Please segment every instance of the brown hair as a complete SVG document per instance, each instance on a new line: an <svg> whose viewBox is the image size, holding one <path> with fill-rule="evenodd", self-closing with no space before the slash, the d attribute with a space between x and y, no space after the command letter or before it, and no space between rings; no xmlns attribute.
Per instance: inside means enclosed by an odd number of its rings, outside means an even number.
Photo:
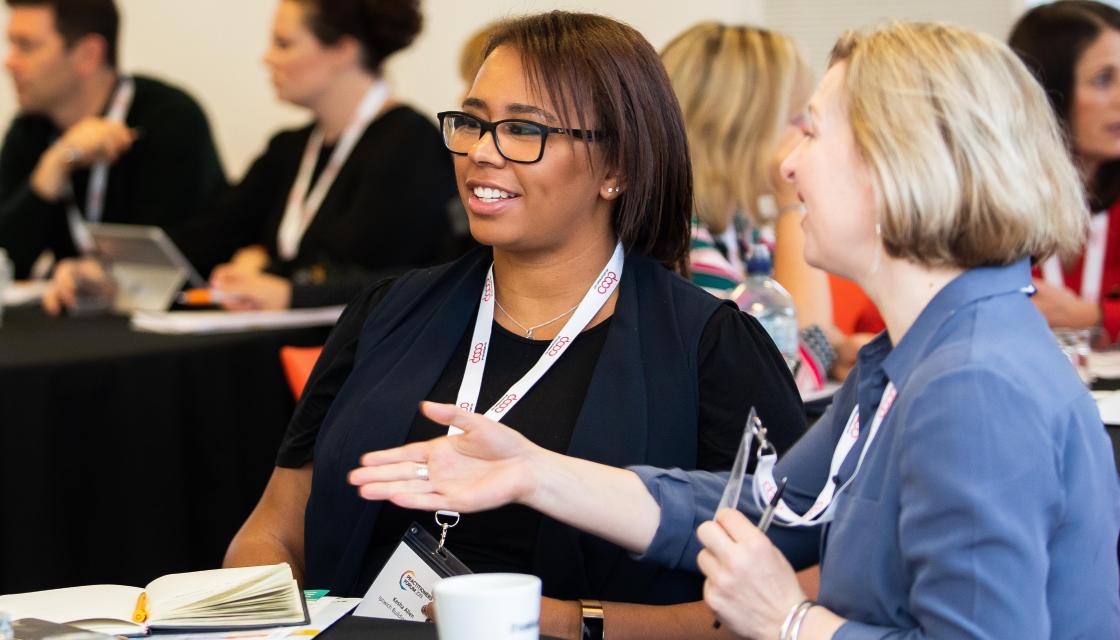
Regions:
<svg viewBox="0 0 1120 640"><path fill-rule="evenodd" d="M382 64L389 56L411 44L422 28L422 16L419 9L419 0L294 0L305 8L307 26L321 43L328 45L336 44L343 36L353 37L363 48L362 64L369 72L380 73Z"/></svg>
<svg viewBox="0 0 1120 640"><path fill-rule="evenodd" d="M106 41L105 63L112 68L116 68L118 61L118 44L119 14L113 0L6 0L7 7L47 7L53 10L55 27L68 47L83 37L93 34L101 37Z"/></svg>
<svg viewBox="0 0 1120 640"><path fill-rule="evenodd" d="M1008 264L1028 256L1075 255L1084 239L1087 216L1082 187L1044 92L1023 64L1006 45L989 36L942 24L896 23L861 33L848 33L836 43L830 65L845 64L845 101L856 149L871 173L884 249L888 255L930 266L972 267Z"/></svg>
<svg viewBox="0 0 1120 640"><path fill-rule="evenodd" d="M1070 112L1075 90L1075 68L1085 50L1106 30L1120 30L1120 10L1103 3L1086 0L1064 0L1036 7L1023 15L1013 28L1009 40L1010 46L1033 73L1045 90L1059 122L1070 140ZM1120 197L1120 161L1103 162L1090 184L1086 185L1093 209L1101 209L1109 206Z"/></svg>
<svg viewBox="0 0 1120 640"><path fill-rule="evenodd" d="M565 122L563 126L604 130L607 136L599 142L607 165L618 171L623 192L613 211L613 228L627 251L650 256L672 269L686 273L692 196L692 177L683 117L667 76L655 49L635 29L614 20L598 15L556 11L505 21L492 35L486 54L503 45L519 51L531 88L552 100L564 121L573 106L577 123Z"/></svg>

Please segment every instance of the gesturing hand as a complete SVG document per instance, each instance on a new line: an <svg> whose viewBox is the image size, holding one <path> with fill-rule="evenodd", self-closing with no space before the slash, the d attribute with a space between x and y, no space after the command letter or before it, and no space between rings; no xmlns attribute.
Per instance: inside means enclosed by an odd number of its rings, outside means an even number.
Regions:
<svg viewBox="0 0 1120 640"><path fill-rule="evenodd" d="M83 167L102 161L113 163L126 151L131 147L136 137L136 132L120 122L100 117L85 117L67 130L60 139L59 143L72 149L76 155L73 159L74 165Z"/></svg>
<svg viewBox="0 0 1120 640"><path fill-rule="evenodd" d="M388 500L404 508L428 510L481 511L525 500L534 490L533 457L541 450L517 432L482 416L451 405L423 402L420 410L436 423L459 427L465 433L365 454L361 460L361 467L350 472L349 482L359 487L359 494L369 500ZM427 470L427 478L420 477L419 469Z"/></svg>

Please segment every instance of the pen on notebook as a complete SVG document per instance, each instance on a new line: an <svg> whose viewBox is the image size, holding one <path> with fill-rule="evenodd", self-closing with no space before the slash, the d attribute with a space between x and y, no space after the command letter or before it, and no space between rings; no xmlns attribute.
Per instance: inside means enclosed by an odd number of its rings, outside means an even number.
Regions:
<svg viewBox="0 0 1120 640"><path fill-rule="evenodd" d="M766 533L770 526L773 520L775 509L781 498L787 485L788 477L783 477L776 491L761 516L758 526L759 532ZM717 618L713 623L713 628L718 629L721 627L721 623Z"/></svg>

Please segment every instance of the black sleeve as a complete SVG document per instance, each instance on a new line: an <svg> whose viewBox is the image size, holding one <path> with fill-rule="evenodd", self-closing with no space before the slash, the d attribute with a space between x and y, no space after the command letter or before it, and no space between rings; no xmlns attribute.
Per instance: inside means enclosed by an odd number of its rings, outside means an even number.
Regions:
<svg viewBox="0 0 1120 640"><path fill-rule="evenodd" d="M65 227L65 211L62 203L51 203L39 197L30 187L29 179L47 142L48 135L24 118L16 118L6 134L0 154L0 246L6 250L15 267L15 277L20 279L28 277L32 265L39 255L59 233L69 234Z"/></svg>
<svg viewBox="0 0 1120 640"><path fill-rule="evenodd" d="M698 467L705 470L722 470L730 468L736 455L750 408L755 407L771 441L781 455L788 450L806 430L804 411L794 380L781 355L757 320L727 304L720 306L709 321L701 338L699 350L700 428ZM748 471L753 470L755 463L755 453L753 446Z"/></svg>
<svg viewBox="0 0 1120 640"><path fill-rule="evenodd" d="M316 439L323 420L353 368L358 342L366 319L386 295L395 280L387 279L370 286L347 306L336 325L331 332L309 378L285 433L276 461L277 467L298 468L312 460Z"/></svg>
<svg viewBox="0 0 1120 640"><path fill-rule="evenodd" d="M352 260L343 263L336 255L321 255L321 266L326 270L326 280L320 284L293 283L291 307L323 306L347 300L370 283L388 277L396 276L412 268L432 265L455 258L447 249L452 242L451 207L458 194L452 161L435 127L418 115L403 120L402 126L368 151L392 158L391 171L375 173L380 184L366 184L350 205L360 210L390 212L375 217L365 229L352 229L350 233L360 233L365 241L364 252L377 257L377 264Z"/></svg>
<svg viewBox="0 0 1120 640"><path fill-rule="evenodd" d="M128 163L128 191L129 209L135 217L130 222L155 225L167 229L180 222L200 214L226 186L226 178L214 143L209 124L201 108L190 96L177 90L161 87L159 92L135 108L136 114L129 113L129 125L138 128L138 139L122 158L121 163Z"/></svg>
<svg viewBox="0 0 1120 640"><path fill-rule="evenodd" d="M265 151L255 159L240 182L225 189L203 213L179 224L169 233L186 256L204 277L216 266L229 260L237 249L250 245L261 243L265 227L278 191L287 187L283 166L291 142L289 134L279 133L271 139ZM352 291L343 301L354 298L358 291Z"/></svg>

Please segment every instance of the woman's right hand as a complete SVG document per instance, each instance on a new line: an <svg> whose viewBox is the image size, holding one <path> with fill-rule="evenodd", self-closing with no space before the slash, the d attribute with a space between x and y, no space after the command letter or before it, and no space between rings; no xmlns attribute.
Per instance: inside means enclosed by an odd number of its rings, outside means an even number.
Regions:
<svg viewBox="0 0 1120 640"><path fill-rule="evenodd" d="M64 310L74 309L81 302L90 303L108 308L111 304L116 293L116 286L111 275L99 261L93 258L82 257L62 259L56 266L50 282L42 298L43 309L50 315L58 315Z"/></svg>
<svg viewBox="0 0 1120 640"><path fill-rule="evenodd" d="M361 467L350 472L349 482L359 487L359 494L369 500L388 500L401 507L410 509L476 512L527 500L535 489L534 460L542 450L516 431L478 414L465 411L453 405L423 402L420 410L435 423L459 427L464 433L365 454L361 460ZM417 471L426 466L428 479L421 479Z"/></svg>
<svg viewBox="0 0 1120 640"><path fill-rule="evenodd" d="M266 249L260 245L250 245L237 250L232 257L229 262L219 267L248 273L258 273L264 270L268 266L270 259Z"/></svg>

